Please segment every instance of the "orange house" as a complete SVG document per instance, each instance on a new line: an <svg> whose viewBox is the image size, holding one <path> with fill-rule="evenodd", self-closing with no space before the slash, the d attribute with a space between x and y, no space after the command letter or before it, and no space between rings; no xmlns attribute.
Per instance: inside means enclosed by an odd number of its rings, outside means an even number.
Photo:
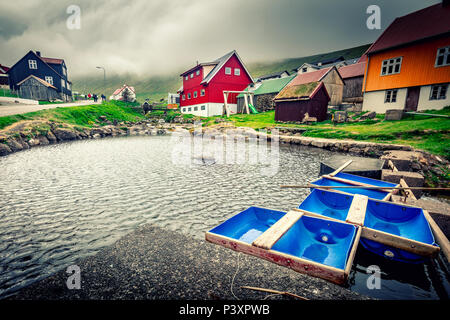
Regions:
<svg viewBox="0 0 450 320"><path fill-rule="evenodd" d="M361 60L368 59L363 84L363 110L375 111L382 114L388 109L399 109L410 111L433 109L440 109L446 106L450 106L450 95L448 91L450 79L450 5L444 0L443 2L395 19L376 41L372 45Z"/></svg>

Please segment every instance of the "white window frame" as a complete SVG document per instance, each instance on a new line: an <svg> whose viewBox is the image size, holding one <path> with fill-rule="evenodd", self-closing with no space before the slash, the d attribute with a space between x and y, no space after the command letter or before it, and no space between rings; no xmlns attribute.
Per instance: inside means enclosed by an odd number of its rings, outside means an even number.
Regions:
<svg viewBox="0 0 450 320"><path fill-rule="evenodd" d="M198 111L198 106L195 106L193 111Z"/></svg>
<svg viewBox="0 0 450 320"><path fill-rule="evenodd" d="M202 105L201 108L202 112L204 110L206 110L206 106L204 105Z"/></svg>
<svg viewBox="0 0 450 320"><path fill-rule="evenodd" d="M448 66L450 65L450 46L446 46L448 47L442 47L437 49L435 64L435 67L439 67ZM442 55L443 59L442 64L438 64L439 57L441 57ZM441 54L440 51L443 51ZM447 60L447 64L446 62Z"/></svg>
<svg viewBox="0 0 450 320"><path fill-rule="evenodd" d="M238 68L234 68L234 75L236 76L240 76L240 69Z"/></svg>
<svg viewBox="0 0 450 320"><path fill-rule="evenodd" d="M397 57L388 59L382 61L380 75L383 76L391 75L395 74L399 74L401 71L402 57ZM398 71L395 71L396 66L398 66ZM392 70L393 71L389 72L389 68L391 68L392 66ZM386 68L385 70L384 72L384 68Z"/></svg>
<svg viewBox="0 0 450 320"><path fill-rule="evenodd" d="M191 93L188 93L188 94L187 98L190 99L191 99Z"/></svg>
<svg viewBox="0 0 450 320"><path fill-rule="evenodd" d="M185 76L185 80L188 80L190 78L187 76Z"/></svg>
<svg viewBox="0 0 450 320"><path fill-rule="evenodd" d="M64 89L65 87L65 80L63 79L61 79L61 85Z"/></svg>
<svg viewBox="0 0 450 320"><path fill-rule="evenodd" d="M385 91L385 96L384 103L395 103L397 102L398 90L399 89L390 89Z"/></svg>
<svg viewBox="0 0 450 320"><path fill-rule="evenodd" d="M194 91L193 96L193 98L197 98L197 91Z"/></svg>
<svg viewBox="0 0 450 320"><path fill-rule="evenodd" d="M188 112L189 112L193 109L191 107L188 107Z"/></svg>
<svg viewBox="0 0 450 320"><path fill-rule="evenodd" d="M182 98L183 102L185 99L185 95L183 93Z"/></svg>
<svg viewBox="0 0 450 320"><path fill-rule="evenodd" d="M200 94L200 96L205 96L205 89L201 89Z"/></svg>
<svg viewBox="0 0 450 320"><path fill-rule="evenodd" d="M51 76L45 76L45 81L50 84L53 85L53 77Z"/></svg>
<svg viewBox="0 0 450 320"><path fill-rule="evenodd" d="M190 76L191 80L193 78L194 74L195 73L191 73Z"/></svg>
<svg viewBox="0 0 450 320"><path fill-rule="evenodd" d="M29 68L30 69L37 69L37 61L35 60L30 60L32 59L28 60Z"/></svg>
<svg viewBox="0 0 450 320"><path fill-rule="evenodd" d="M200 70L197 70L196 73L197 76L200 75Z"/></svg>
<svg viewBox="0 0 450 320"><path fill-rule="evenodd" d="M227 75L231 75L231 67L226 67L225 70L225 74Z"/></svg>
<svg viewBox="0 0 450 320"><path fill-rule="evenodd" d="M437 85L433 85L431 86L429 100L445 100L447 95L448 88L448 84L441 84ZM436 94L434 95L433 93L435 92Z"/></svg>

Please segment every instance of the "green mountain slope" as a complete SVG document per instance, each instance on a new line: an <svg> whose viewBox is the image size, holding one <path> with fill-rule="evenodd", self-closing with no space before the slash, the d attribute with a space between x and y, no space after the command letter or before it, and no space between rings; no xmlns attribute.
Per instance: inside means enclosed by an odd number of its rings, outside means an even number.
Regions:
<svg viewBox="0 0 450 320"><path fill-rule="evenodd" d="M137 94L137 99L142 102L146 98L150 98L151 101L158 101L163 98L167 98L167 92L176 92L181 85L181 79L179 75L182 71L166 76L148 77L129 74L121 75L107 74L106 82L103 81L103 73L99 70L97 75L86 77L73 79L73 91L84 93L90 92L99 94L103 93L108 97L118 88L125 84L135 87ZM366 51L370 44L360 46L306 57L283 59L283 60L259 63L252 63L247 65L249 71L255 79L263 75L285 70L291 71L293 69L300 66L306 62L312 62L335 58L342 56L346 59L356 58L359 57Z"/></svg>

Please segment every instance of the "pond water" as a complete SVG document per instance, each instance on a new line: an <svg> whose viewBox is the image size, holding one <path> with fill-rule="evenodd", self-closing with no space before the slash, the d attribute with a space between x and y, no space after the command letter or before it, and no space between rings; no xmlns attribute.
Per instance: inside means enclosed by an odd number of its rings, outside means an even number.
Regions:
<svg viewBox="0 0 450 320"><path fill-rule="evenodd" d="M323 149L281 145L279 166L275 176L264 175L260 169L265 165L252 163L203 165L195 163L189 167L173 164L172 158L174 143L169 136L129 137L95 140L88 140L36 148L0 158L0 297L5 297L19 289L66 267L78 259L95 253L114 242L140 225L148 223L187 234L199 239L204 239L204 232L250 206L258 206L285 211L299 204L309 194L309 189L280 189L281 184L305 184L315 179L319 172L319 162L333 154ZM442 257L417 265L390 262L366 251L361 245L357 253L347 286L352 290L378 298L397 299L446 299L450 295L448 265ZM368 290L366 283L369 276L366 271L370 265L378 265L381 270L381 289Z"/></svg>

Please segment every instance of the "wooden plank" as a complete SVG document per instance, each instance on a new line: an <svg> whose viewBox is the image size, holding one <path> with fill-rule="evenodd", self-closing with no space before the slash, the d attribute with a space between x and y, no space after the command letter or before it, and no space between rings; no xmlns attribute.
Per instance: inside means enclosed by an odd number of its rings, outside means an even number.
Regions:
<svg viewBox="0 0 450 320"><path fill-rule="evenodd" d="M404 190L405 191L407 192L407 196L414 200L418 200L417 199L413 193L411 189L409 189L409 187L406 182L402 177L400 180L400 183L401 187L406 188L408 189Z"/></svg>
<svg viewBox="0 0 450 320"><path fill-rule="evenodd" d="M352 249L349 255L348 261L347 261L344 273L347 279L353 264L354 258L356 254L356 251L358 247L362 231L362 227L359 227L359 225L357 231L353 244Z"/></svg>
<svg viewBox="0 0 450 320"><path fill-rule="evenodd" d="M274 244L299 220L303 214L303 213L296 211L289 211L279 220L268 229L256 239L253 241L252 245L265 249L271 249Z"/></svg>
<svg viewBox="0 0 450 320"><path fill-rule="evenodd" d="M346 162L340 167L330 174L329 175L333 177L337 174L343 170L353 162L353 160L349 160Z"/></svg>
<svg viewBox="0 0 450 320"><path fill-rule="evenodd" d="M379 190L387 192L389 191L392 192L392 188L388 187L386 187L376 186L359 182L345 179L328 175L323 175L322 178L326 178L332 180L348 184L356 186L367 187L371 187L371 189Z"/></svg>
<svg viewBox="0 0 450 320"><path fill-rule="evenodd" d="M351 204L346 218L346 222L362 226L364 225L364 222L366 211L368 201L368 197L363 195L355 194L353 198L353 200Z"/></svg>
<svg viewBox="0 0 450 320"><path fill-rule="evenodd" d="M365 227L363 227L362 233L362 237L373 241L387 245L419 255L424 256L433 256L439 252L440 248L435 246L430 245L403 237L391 234L381 231Z"/></svg>
<svg viewBox="0 0 450 320"><path fill-rule="evenodd" d="M440 246L443 253L447 259L447 261L450 261L450 242L431 216L430 215L427 210L423 210L424 215L428 222L431 228L436 241L439 245Z"/></svg>
<svg viewBox="0 0 450 320"><path fill-rule="evenodd" d="M391 169L391 170L395 172L398 171L398 170L391 160L388 160L388 165Z"/></svg>
<svg viewBox="0 0 450 320"><path fill-rule="evenodd" d="M205 236L206 241L220 245L233 250L258 257L282 266L287 267L297 272L324 279L337 284L342 284L346 281L344 270L329 266L324 265L307 259L303 259L276 251L263 249L234 239L215 234L206 231Z"/></svg>
<svg viewBox="0 0 450 320"><path fill-rule="evenodd" d="M301 212L306 216L314 217L323 219L338 222L343 223L344 221L333 218L326 216L322 215L312 212L296 208L291 209L295 211Z"/></svg>

